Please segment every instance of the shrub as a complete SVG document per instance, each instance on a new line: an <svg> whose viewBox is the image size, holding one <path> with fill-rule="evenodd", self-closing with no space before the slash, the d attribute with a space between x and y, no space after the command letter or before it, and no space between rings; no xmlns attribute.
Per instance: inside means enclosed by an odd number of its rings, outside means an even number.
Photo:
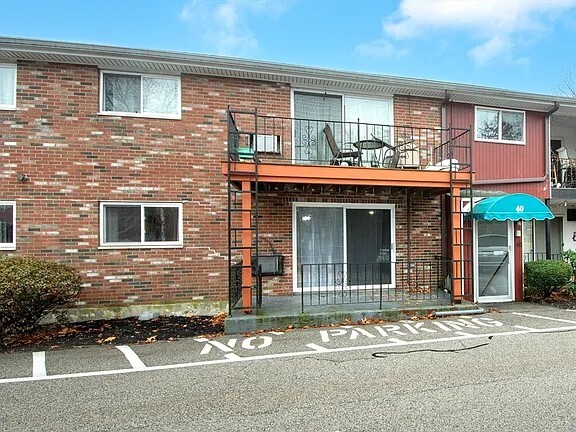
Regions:
<svg viewBox="0 0 576 432"><path fill-rule="evenodd" d="M572 281L576 280L575 278L576 274L576 251L571 249L566 251L562 252L562 257L564 261L568 262L571 266L573 275L572 276Z"/></svg>
<svg viewBox="0 0 576 432"><path fill-rule="evenodd" d="M82 287L80 277L71 266L27 257L11 256L0 260L0 341L5 335L30 331L35 328L43 317L57 307L66 306L76 299Z"/></svg>
<svg viewBox="0 0 576 432"><path fill-rule="evenodd" d="M536 294L543 298L549 297L553 291L566 285L572 279L572 268L570 264L564 261L546 260L541 260L525 263L525 280L526 286Z"/></svg>

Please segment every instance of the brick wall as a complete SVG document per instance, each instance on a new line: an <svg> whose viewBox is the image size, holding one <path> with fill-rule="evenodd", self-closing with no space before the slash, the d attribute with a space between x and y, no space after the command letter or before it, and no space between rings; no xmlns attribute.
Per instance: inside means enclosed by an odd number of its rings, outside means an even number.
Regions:
<svg viewBox="0 0 576 432"><path fill-rule="evenodd" d="M396 95L394 98L394 125L408 125L426 128L437 128L441 127L441 100L407 96Z"/></svg>
<svg viewBox="0 0 576 432"><path fill-rule="evenodd" d="M96 67L28 62L18 62L17 111L0 111L0 199L17 201L17 253L69 263L79 270L86 283L80 302L88 306L159 303L198 300L225 300L227 295L227 259L226 182L219 169L226 152L226 108L258 110L259 114L290 117L290 88L282 84L182 75L182 120L174 120L98 115L100 71ZM184 247L175 249L99 249L99 202L110 201L183 202ZM267 278L266 289L275 294L291 292L292 274L292 201L307 201L396 203L396 239L399 260L407 255L406 196L369 197L298 195L266 195L261 201L263 251L275 249L286 256L285 277ZM412 217L411 254L415 258L440 249L439 205L435 199L413 198L412 207L419 210ZM440 126L439 102L415 98L395 97L395 123ZM31 180L18 183L16 176L25 172Z"/></svg>
<svg viewBox="0 0 576 432"><path fill-rule="evenodd" d="M80 300L91 306L188 301L195 299L224 300L227 292L226 183L220 171L220 161L226 158L226 106L247 109L258 108L259 112L289 116L289 89L286 85L240 80L229 80L187 75L182 75L182 120L153 119L99 115L99 71L96 67L19 62L18 70L17 111L0 111L0 199L17 201L17 253L37 256L71 264L79 270L87 284ZM157 202L184 202L184 247L179 249L127 249L99 250L99 204L103 200ZM17 173L27 173L30 180L21 184L16 179Z"/></svg>
<svg viewBox="0 0 576 432"><path fill-rule="evenodd" d="M441 253L441 209L438 197L410 196L411 217L410 221L409 234L407 218L408 198L406 194L369 195L365 194L357 196L330 194L317 194L275 193L261 196L259 200L261 220L259 224L259 229L261 241L259 252L264 254L274 252L284 254L285 272L284 276L265 276L263 282L264 293L277 295L288 294L292 292L293 275L292 232L292 210L294 202L327 203L334 203L338 205L345 203L380 204L393 204L395 208L395 232L397 261L405 262L408 258L430 260Z"/></svg>

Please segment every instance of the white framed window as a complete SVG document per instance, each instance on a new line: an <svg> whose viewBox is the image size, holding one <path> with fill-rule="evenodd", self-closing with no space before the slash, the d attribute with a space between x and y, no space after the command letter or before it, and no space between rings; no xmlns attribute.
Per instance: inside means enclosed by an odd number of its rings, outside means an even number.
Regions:
<svg viewBox="0 0 576 432"><path fill-rule="evenodd" d="M181 118L181 81L179 76L155 75L101 71L100 106L100 114L108 114L128 116L169 118L176 119Z"/></svg>
<svg viewBox="0 0 576 432"><path fill-rule="evenodd" d="M16 203L13 201L0 201L0 250L16 250Z"/></svg>
<svg viewBox="0 0 576 432"><path fill-rule="evenodd" d="M16 109L16 93L17 71L16 65L4 64L0 64L0 109Z"/></svg>
<svg viewBox="0 0 576 432"><path fill-rule="evenodd" d="M501 142L506 143L525 144L525 112L521 111L476 107L475 114L475 139L479 141Z"/></svg>
<svg viewBox="0 0 576 432"><path fill-rule="evenodd" d="M100 202L100 247L105 248L166 248L183 246L183 228L182 203L146 203L124 202Z"/></svg>

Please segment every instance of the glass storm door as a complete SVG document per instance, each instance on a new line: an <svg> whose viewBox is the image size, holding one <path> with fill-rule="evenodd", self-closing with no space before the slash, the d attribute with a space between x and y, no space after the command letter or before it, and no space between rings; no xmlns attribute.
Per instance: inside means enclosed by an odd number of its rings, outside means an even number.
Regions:
<svg viewBox="0 0 576 432"><path fill-rule="evenodd" d="M512 300L513 285L512 274L512 263L514 262L512 258L512 222L488 221L478 221L476 232L477 236L476 240L477 250L477 271L476 286L478 301L482 302L497 301L507 301Z"/></svg>

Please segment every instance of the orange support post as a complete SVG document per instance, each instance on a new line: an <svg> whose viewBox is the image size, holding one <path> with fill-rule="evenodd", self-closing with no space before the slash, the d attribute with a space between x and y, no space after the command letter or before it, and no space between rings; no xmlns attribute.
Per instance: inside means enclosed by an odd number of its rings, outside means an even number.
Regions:
<svg viewBox="0 0 576 432"><path fill-rule="evenodd" d="M252 206L251 183L248 181L242 183L242 203L242 245L242 304L243 308L252 308L252 290L253 280L251 263L252 239L251 223L252 215Z"/></svg>
<svg viewBox="0 0 576 432"><path fill-rule="evenodd" d="M461 303L462 299L462 250L463 238L462 234L461 203L460 188L453 188L451 197L452 213L452 272L453 278L452 282L453 298L456 303Z"/></svg>

